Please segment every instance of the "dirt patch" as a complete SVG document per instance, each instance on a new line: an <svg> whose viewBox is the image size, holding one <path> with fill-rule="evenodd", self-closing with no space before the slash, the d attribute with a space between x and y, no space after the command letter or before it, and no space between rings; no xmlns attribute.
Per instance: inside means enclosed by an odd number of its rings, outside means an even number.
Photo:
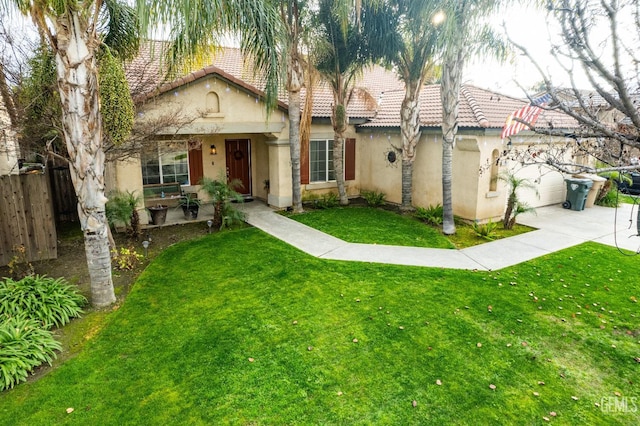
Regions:
<svg viewBox="0 0 640 426"><path fill-rule="evenodd" d="M144 256L145 252L141 241L150 240L147 256L134 270L120 270L113 268L113 281L116 294L119 300L125 297L135 280L146 264L167 247L176 243L205 235L209 231L205 222L193 222L143 230L142 234L136 239L128 237L125 233L115 233L114 238L118 247L125 247L132 248ZM35 273L56 278L62 277L72 284L77 285L82 294L89 298L90 294L90 284L86 260L83 237L78 223L58 224L58 258L33 263ZM9 277L9 271L7 267L0 267L0 277Z"/></svg>

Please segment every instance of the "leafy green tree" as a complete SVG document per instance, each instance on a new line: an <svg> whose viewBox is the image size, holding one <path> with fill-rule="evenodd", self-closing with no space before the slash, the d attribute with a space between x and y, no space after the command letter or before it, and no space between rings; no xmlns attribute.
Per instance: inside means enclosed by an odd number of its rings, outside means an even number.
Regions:
<svg viewBox="0 0 640 426"><path fill-rule="evenodd" d="M122 59L137 53L139 39L152 25L163 24L170 28L173 42L169 62L173 65L202 51L215 41L215 35L230 32L239 34L241 47L245 53L250 53L257 68L264 71L267 78L266 93L272 105L277 91L278 59L276 37L278 17L276 11L261 0L230 0L214 2L193 2L173 0L159 2L136 0L136 10L123 1L113 0L46 0L35 2L26 2L18 0L0 0L0 13L4 20L17 11L30 16L42 37L50 47L55 57L57 88L61 104L62 130L69 159L71 176L78 198L78 211L84 236L87 262L90 274L92 302L95 306L107 306L115 301L111 272L107 222L105 212L104 166L105 162L103 126L99 102L99 84L98 55L102 46L108 46Z"/></svg>

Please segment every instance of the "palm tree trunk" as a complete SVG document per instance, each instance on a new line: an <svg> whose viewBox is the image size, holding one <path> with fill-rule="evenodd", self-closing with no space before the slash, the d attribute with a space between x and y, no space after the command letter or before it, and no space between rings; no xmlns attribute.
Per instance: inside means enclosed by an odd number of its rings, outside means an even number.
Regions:
<svg viewBox="0 0 640 426"><path fill-rule="evenodd" d="M511 218L515 204L516 201L515 196L515 192L512 192L509 197L508 200L505 213L503 219L503 227L506 229L511 229L510 224Z"/></svg>
<svg viewBox="0 0 640 426"><path fill-rule="evenodd" d="M71 176L78 199L78 212L85 242L86 257L91 283L91 298L93 306L100 307L112 304L115 300L111 271L111 260L109 251L108 228L105 212L104 168L105 156L102 145L103 141L99 103L97 69L95 54L99 41L78 12L70 11L56 21L57 44L56 59L59 91L62 103L63 119L63 132L68 152Z"/></svg>
<svg viewBox="0 0 640 426"><path fill-rule="evenodd" d="M420 81L410 81L406 83L405 96L401 108L401 124L400 122L402 145L402 202L400 208L401 211L408 212L413 210L412 199L412 188L413 164L415 160L416 153L416 149L420 136L420 124L419 120L420 104L419 98L421 89L421 85Z"/></svg>
<svg viewBox="0 0 640 426"><path fill-rule="evenodd" d="M343 131L336 130L335 133L333 147L333 157L335 174L339 195L340 205L345 206L349 204L349 201L346 192L344 176L344 168L343 159L344 141L345 139Z"/></svg>
<svg viewBox="0 0 640 426"><path fill-rule="evenodd" d="M441 87L441 94L443 109L443 120L442 124L443 138L442 169L443 213L443 231L446 235L450 235L454 234L456 230L454 220L452 200L453 151L458 127L457 119L458 117L458 107L462 73L464 62L461 50L457 52L453 52L452 57L445 58Z"/></svg>
<svg viewBox="0 0 640 426"><path fill-rule="evenodd" d="M346 130L348 120L346 106L344 100L339 96L334 93L334 100L335 102L332 113L332 117L334 132L333 155L333 162L335 174L339 195L340 205L345 206L349 204L345 186L344 173L343 150L345 137L344 134Z"/></svg>
<svg viewBox="0 0 640 426"><path fill-rule="evenodd" d="M294 212L299 213L303 211L301 193L301 154L300 131L300 123L301 109L300 92L304 76L302 65L299 60L297 44L292 43L289 50L288 60L287 75L288 98L289 104L289 134L290 152L292 172L292 203Z"/></svg>

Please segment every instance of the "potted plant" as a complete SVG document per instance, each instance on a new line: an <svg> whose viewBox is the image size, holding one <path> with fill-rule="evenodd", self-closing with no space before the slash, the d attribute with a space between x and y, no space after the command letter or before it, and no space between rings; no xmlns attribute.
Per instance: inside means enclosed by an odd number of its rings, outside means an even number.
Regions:
<svg viewBox="0 0 640 426"><path fill-rule="evenodd" d="M162 225L165 223L168 209L168 205L156 204L158 205L151 206L147 208L150 212L153 225Z"/></svg>
<svg viewBox="0 0 640 426"><path fill-rule="evenodd" d="M197 194L193 193L187 193L182 197L180 198L178 206L182 208L184 214L185 220L192 220L197 219L199 210L201 204L201 200L197 198Z"/></svg>

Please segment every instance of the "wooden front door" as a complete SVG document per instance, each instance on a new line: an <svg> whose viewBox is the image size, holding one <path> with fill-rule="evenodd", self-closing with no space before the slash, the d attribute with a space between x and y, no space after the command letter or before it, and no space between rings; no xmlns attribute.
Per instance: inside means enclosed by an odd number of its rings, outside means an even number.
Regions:
<svg viewBox="0 0 640 426"><path fill-rule="evenodd" d="M250 139L234 139L232 140L225 140L226 162L226 169L227 179L230 181L237 179L242 183L242 187L235 190L242 195L252 195L251 180L251 172Z"/></svg>

